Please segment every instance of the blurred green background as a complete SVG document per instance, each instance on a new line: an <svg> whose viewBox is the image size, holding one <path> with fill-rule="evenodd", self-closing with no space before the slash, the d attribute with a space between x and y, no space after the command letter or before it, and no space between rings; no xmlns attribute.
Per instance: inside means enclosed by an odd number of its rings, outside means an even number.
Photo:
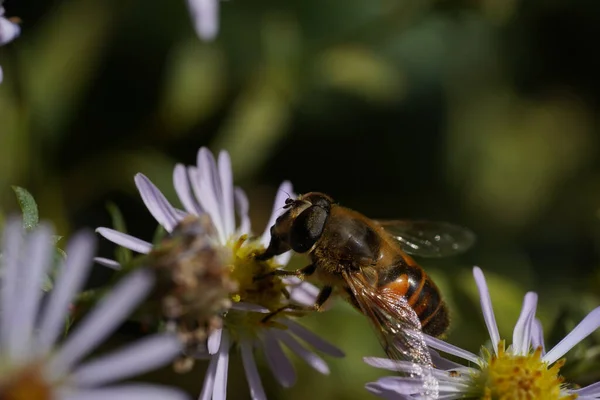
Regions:
<svg viewBox="0 0 600 400"><path fill-rule="evenodd" d="M441 287L452 312L452 329L447 340L475 352L487 337L471 272L473 264L482 267L488 279L502 336L510 340L525 292L532 289L540 294L540 315L550 344L554 344L588 312L600 304L600 169L598 108L600 97L596 39L600 36L600 3L590 0L479 0L463 1L441 0L233 0L221 3L221 31L217 40L206 44L195 36L184 0L46 0L6 0L7 15L22 18L22 37L0 50L5 82L0 87L0 203L4 216L18 209L9 185L26 186L38 200L42 217L54 221L63 236L82 227L111 226L106 204L111 200L122 209L131 234L150 240L156 226L136 192L132 175L143 171L178 206L170 177L175 162L193 164L200 145L231 152L236 182L248 192L255 231L261 233L270 212L274 192L282 179L291 179L297 192L322 191L371 217L446 220L470 227L479 236L475 249L458 258L420 261ZM339 301L330 312L304 318L304 322L348 352L344 360L330 360L331 376L322 376L297 362L299 381L292 389L280 389L265 367L262 376L270 398L365 398L362 384L388 373L365 366L360 357L383 354L365 319ZM565 374L569 380L582 384L600 380L600 335L594 335L569 355ZM146 378L183 386L196 396L200 391L205 365L199 364L190 374L176 375L167 368ZM249 397L240 359L234 356L229 380L230 399ZM111 257L115 249L102 240L99 255ZM135 329L122 329L121 338L135 335ZM109 274L98 266L96 280ZM303 266L306 260L296 257L293 266Z"/></svg>

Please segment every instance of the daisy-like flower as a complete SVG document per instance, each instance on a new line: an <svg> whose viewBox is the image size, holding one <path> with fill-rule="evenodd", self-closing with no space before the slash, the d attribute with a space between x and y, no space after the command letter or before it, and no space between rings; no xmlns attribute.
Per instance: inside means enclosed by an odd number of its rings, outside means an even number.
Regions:
<svg viewBox="0 0 600 400"><path fill-rule="evenodd" d="M4 17L5 11L3 5L2 7L3 0L0 0L0 46L4 45L15 39L20 33L20 28L18 24L16 19ZM3 74L1 66L0 69L0 84L3 79Z"/></svg>
<svg viewBox="0 0 600 400"><path fill-rule="evenodd" d="M600 327L600 307L593 310L564 338L550 350L546 352L543 339L543 331L540 321L535 318L537 303L537 295L531 291L526 294L521 312L513 332L512 345L508 347L500 337L493 310L490 296L484 276L480 268L475 267L473 272L478 289L485 323L487 327L493 348L491 351L483 346L480 356L437 339L428 336L426 339L430 347L466 360L475 366L464 366L441 358L436 352L432 351L434 362L438 368L433 371L439 383L439 399L516 399L535 400L600 399L600 382L578 389L571 389L560 374L560 370L565 362L564 355L594 331ZM374 383L367 384L367 389L373 393L388 399L424 399L422 384L419 378L399 377L385 377ZM407 372L408 363L379 358L365 358L366 363L376 367L401 372Z"/></svg>
<svg viewBox="0 0 600 400"><path fill-rule="evenodd" d="M153 335L127 347L88 361L80 362L118 327L146 295L153 282L152 274L147 271L136 271L120 282L77 326L58 347L56 343L62 335L74 297L85 283L92 260L96 240L91 233L84 232L76 235L67 246L67 260L59 267L55 286L43 301L42 284L53 261L53 245L52 230L47 226L41 225L25 236L18 220L10 220L4 230L1 256L0 317L0 399L54 400L59 399L77 400L106 399L183 399L187 397L177 390L156 385L130 383L113 385L116 381L129 378L169 363L182 349L175 335L163 334Z"/></svg>
<svg viewBox="0 0 600 400"><path fill-rule="evenodd" d="M219 328L209 321L212 326L203 353L201 348L196 349L198 356L206 355L211 359L200 399L224 399L226 395L229 350L235 344L240 351L252 398L262 400L265 396L254 359L254 351L257 347L265 353L267 362L279 383L285 387L293 385L296 379L294 369L282 348L282 343L303 359L316 370L325 374L329 372L327 363L304 344L332 356L342 357L342 352L302 326L282 312L269 319L264 319L267 315L290 304L313 305L318 292L317 288L294 277L286 278L266 274L289 262L290 252L283 254L270 261L257 261L253 255L265 248L270 240L270 228L283 210L285 200L292 192L291 184L285 181L279 188L267 228L260 237L252 237L248 212L249 206L247 198L242 190L233 186L230 157L226 151L221 152L217 162L208 149L200 148L196 167L177 165L174 171L174 186L185 211L174 208L157 188L141 173L134 179L144 203L154 217L173 238L181 235L176 232L195 230L200 242L188 241L187 245L177 248L195 249L194 258L199 250L205 254L200 256L212 271L217 271L215 260L223 267L227 278L216 279L214 274L198 267L191 269L196 272L181 274L188 277L208 276L211 280L210 293L227 292L229 280L233 281L235 289L228 294L228 304L218 303L227 307L221 314L222 320ZM98 228L98 232L110 241L140 253L151 255L162 252L150 243L108 228ZM209 218L211 229L207 229L204 223L190 224L190 218ZM174 265L180 270L182 266L192 264L187 256L184 263L180 257ZM98 259L104 266L119 267L114 260ZM200 280L189 279L197 283L185 287L208 287ZM184 309L193 308L179 296L180 304L188 304ZM195 290L196 294L208 290ZM212 254L210 248L219 254Z"/></svg>
<svg viewBox="0 0 600 400"><path fill-rule="evenodd" d="M219 30L219 4L220 0L187 0L187 1L195 31L201 40L209 41L214 39L217 35Z"/></svg>

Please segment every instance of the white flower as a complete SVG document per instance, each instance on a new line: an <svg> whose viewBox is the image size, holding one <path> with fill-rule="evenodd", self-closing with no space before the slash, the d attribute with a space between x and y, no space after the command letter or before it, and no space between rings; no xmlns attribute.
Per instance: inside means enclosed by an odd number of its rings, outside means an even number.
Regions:
<svg viewBox="0 0 600 400"><path fill-rule="evenodd" d="M18 24L14 21L10 19L4 18L5 11L2 5L3 1L0 0L0 46L4 45L13 40L20 34L20 28ZM3 74L1 66L0 69L0 84L3 79Z"/></svg>
<svg viewBox="0 0 600 400"><path fill-rule="evenodd" d="M200 39L208 41L212 40L217 36L219 29L219 0L187 0L188 5L194 26L196 32Z"/></svg>
<svg viewBox="0 0 600 400"><path fill-rule="evenodd" d="M156 399L185 399L184 395L175 389L147 384L112 384L169 363L180 351L180 344L173 335L153 335L125 348L89 361L81 362L90 353L125 320L147 293L154 281L149 271L138 271L123 279L77 326L57 348L56 343L63 333L71 304L86 280L92 262L95 240L92 234L85 232L77 234L67 245L67 261L59 267L56 283L44 302L42 284L53 261L53 248L52 229L42 224L28 235L24 235L18 220L10 220L4 230L1 263L2 278L0 292L0 398L41 400L52 399Z"/></svg>
<svg viewBox="0 0 600 400"><path fill-rule="evenodd" d="M463 359L476 366L468 367L443 359L433 351L434 363L439 368L434 370L434 375L439 381L439 399L450 399L600 399L600 382L578 389L571 389L564 384L559 372L565 361L560 359L571 349L594 331L600 327L600 307L593 310L564 338L551 351L545 352L541 322L535 318L538 297L533 291L526 294L521 312L513 333L512 345L505 349L505 342L500 337L493 310L489 292L482 270L475 266L473 273L479 291L484 320L488 330L493 348L491 353L487 348L482 348L482 355L478 356L468 351L431 337L426 338L430 347ZM418 378L398 377L386 377L367 385L368 390L382 397L392 399L423 399L421 382ZM365 358L366 362L373 366L396 371L406 371L408 363L378 358Z"/></svg>
<svg viewBox="0 0 600 400"><path fill-rule="evenodd" d="M228 152L220 152L217 163L208 149L200 148L196 167L177 165L174 171L174 186L185 211L175 209L145 175L137 174L135 181L144 203L157 221L170 233L178 226L179 222L190 215L209 215L215 229L213 235L214 245L229 250L232 275L239 284L238 298L224 317L224 326L210 334L207 345L210 362L200 399L224 399L226 395L229 350L234 343L238 344L253 399L264 399L265 395L258 373L253 354L255 348L262 349L274 375L281 385L288 387L295 383L295 369L281 348L282 343L321 373L329 373L327 365L319 356L304 346L302 341L327 354L339 357L343 356L342 352L282 313L267 324L262 321L265 316L283 304L282 288L287 290L293 302L305 305L313 305L318 292L317 288L296 278L273 279L270 286L264 289L254 282L259 267L265 266L248 255L267 246L270 240L270 228L283 210L285 199L292 194L291 184L284 181L277 193L271 217L263 234L255 241L245 241L245 235L251 235L250 221L248 216L249 204L245 193L239 188L233 186L231 164ZM140 253L149 254L153 248L153 244L108 228L98 228L98 232L110 241ZM289 252L276 257L277 264L284 265L290 260ZM118 263L111 260L99 259L105 266L118 267ZM240 223L236 224L236 211Z"/></svg>

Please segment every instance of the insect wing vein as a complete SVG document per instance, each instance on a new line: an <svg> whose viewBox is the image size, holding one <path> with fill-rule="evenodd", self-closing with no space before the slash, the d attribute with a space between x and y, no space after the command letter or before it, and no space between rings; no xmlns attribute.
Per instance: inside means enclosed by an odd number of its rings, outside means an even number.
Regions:
<svg viewBox="0 0 600 400"><path fill-rule="evenodd" d="M382 346L390 358L401 361L408 361L424 365L432 365L431 357L421 330L420 322L417 315L404 298L391 297L377 292L365 282L361 275L344 273L344 278L353 293L355 299L361 310L370 320Z"/></svg>
<svg viewBox="0 0 600 400"><path fill-rule="evenodd" d="M424 257L444 257L456 255L461 253L472 247L476 239L474 233L468 229L460 226L444 222L434 221L387 220L378 220L377 223L384 228L385 231L395 239L406 253L413 255Z"/></svg>

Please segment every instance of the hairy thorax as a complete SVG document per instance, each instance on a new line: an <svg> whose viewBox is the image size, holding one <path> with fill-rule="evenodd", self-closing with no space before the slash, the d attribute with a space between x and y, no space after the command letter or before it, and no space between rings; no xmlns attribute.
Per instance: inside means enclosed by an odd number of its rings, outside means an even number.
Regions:
<svg viewBox="0 0 600 400"><path fill-rule="evenodd" d="M329 275L341 275L343 271L355 272L375 264L380 257L381 238L375 230L361 218L357 218L352 211L336 207L332 207L328 222L319 240L311 251L311 258L319 273L327 279Z"/></svg>

